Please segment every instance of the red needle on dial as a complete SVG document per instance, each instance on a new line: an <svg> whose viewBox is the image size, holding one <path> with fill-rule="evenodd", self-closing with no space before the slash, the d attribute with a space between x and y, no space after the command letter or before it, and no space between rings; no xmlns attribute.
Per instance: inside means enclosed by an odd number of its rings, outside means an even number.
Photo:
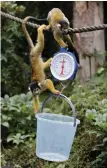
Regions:
<svg viewBox="0 0 107 168"><path fill-rule="evenodd" d="M64 62L64 58L63 56L63 61L61 61L62 65L61 67L61 71L60 75L64 75L64 66L65 60Z"/></svg>

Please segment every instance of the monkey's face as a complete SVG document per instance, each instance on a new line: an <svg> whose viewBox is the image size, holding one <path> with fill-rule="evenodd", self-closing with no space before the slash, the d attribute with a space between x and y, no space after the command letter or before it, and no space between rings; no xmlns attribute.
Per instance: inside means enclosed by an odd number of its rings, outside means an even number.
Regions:
<svg viewBox="0 0 107 168"><path fill-rule="evenodd" d="M68 22L65 21L65 20L61 20L58 22L60 25L61 29L67 29L69 26Z"/></svg>
<svg viewBox="0 0 107 168"><path fill-rule="evenodd" d="M31 91L34 96L39 95L41 92L42 91L40 85L39 86L38 82L34 81L32 82L31 82L29 86L29 90Z"/></svg>

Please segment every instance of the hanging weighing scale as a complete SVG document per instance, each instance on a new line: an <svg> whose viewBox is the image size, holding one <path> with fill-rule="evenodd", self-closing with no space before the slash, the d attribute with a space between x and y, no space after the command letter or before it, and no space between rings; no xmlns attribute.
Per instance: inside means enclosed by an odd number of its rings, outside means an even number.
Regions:
<svg viewBox="0 0 107 168"><path fill-rule="evenodd" d="M67 49L61 48L60 47L60 51L54 55L54 56L51 63L50 69L53 76L56 80L62 81L69 80L73 80L75 77L78 69L78 65L74 55L72 52L67 51Z"/></svg>
<svg viewBox="0 0 107 168"><path fill-rule="evenodd" d="M60 94L58 95L52 94L46 98L42 106L42 109L40 114L36 114L37 120L37 134L36 151L36 155L40 158L41 158L45 160L59 162L65 161L69 159L70 152L75 134L77 126L80 122L80 121L76 119L75 107L74 107L72 103L65 95ZM59 52L55 54L52 60L50 68L52 74L55 79L60 81L73 80L75 77L78 69L78 65L74 55L73 53L67 51L67 49L61 48ZM43 112L44 104L54 96L57 98L64 98L70 106L74 115L73 118L71 117L58 114L44 113L41 112ZM70 130L70 132L66 133L66 130ZM62 145L65 143L66 141L66 145Z"/></svg>

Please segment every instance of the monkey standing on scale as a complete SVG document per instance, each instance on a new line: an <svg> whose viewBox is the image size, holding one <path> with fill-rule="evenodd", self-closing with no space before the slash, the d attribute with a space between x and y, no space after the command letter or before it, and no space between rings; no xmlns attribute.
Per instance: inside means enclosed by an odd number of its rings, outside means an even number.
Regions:
<svg viewBox="0 0 107 168"><path fill-rule="evenodd" d="M56 94L60 94L60 92L54 88L53 82L49 79L45 79L45 76L44 69L50 66L52 59L53 58L51 58L45 62L44 63L41 57L42 52L44 48L44 36L43 31L46 30L46 25L41 25L38 29L37 43L34 47L34 45L30 36L26 28L26 23L31 17L31 19L34 18L29 16L24 19L23 18L22 26L23 30L29 45L30 49L30 60L32 68L32 74L31 81L32 81L30 85L30 90L31 90L33 94L34 106L34 111L35 113L38 112L39 108L39 99L38 95L43 91L47 89L49 89L52 93Z"/></svg>

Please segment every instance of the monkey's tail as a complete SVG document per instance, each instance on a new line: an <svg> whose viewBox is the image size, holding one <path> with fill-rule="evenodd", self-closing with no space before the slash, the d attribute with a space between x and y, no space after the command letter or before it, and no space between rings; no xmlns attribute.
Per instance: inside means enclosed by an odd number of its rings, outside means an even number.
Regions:
<svg viewBox="0 0 107 168"><path fill-rule="evenodd" d="M34 46L33 42L27 30L26 26L26 22L30 19L35 19L35 18L31 16L27 16L27 17L23 19L22 24L22 28L27 40L30 47L31 48L35 47Z"/></svg>
<svg viewBox="0 0 107 168"><path fill-rule="evenodd" d="M47 18L40 19L38 18L34 17L31 19L33 19L38 22L45 22L43 21L47 22Z"/></svg>
<svg viewBox="0 0 107 168"><path fill-rule="evenodd" d="M34 106L33 104L34 108L34 112L37 113L39 109L39 99L38 95L34 97L33 100Z"/></svg>

